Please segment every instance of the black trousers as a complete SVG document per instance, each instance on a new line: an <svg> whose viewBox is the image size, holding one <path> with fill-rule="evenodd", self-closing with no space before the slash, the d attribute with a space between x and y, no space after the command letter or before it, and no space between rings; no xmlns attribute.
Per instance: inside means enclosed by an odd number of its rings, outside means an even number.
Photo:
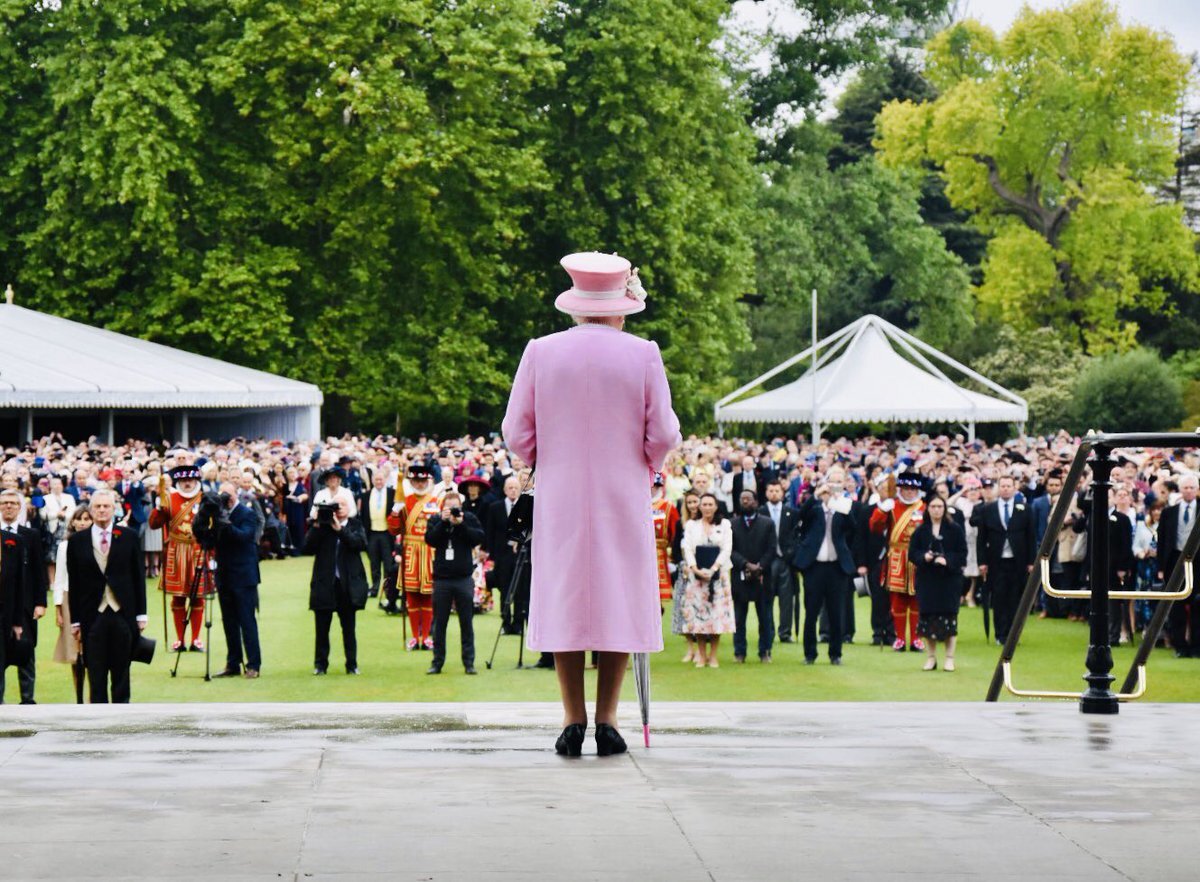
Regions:
<svg viewBox="0 0 1200 882"><path fill-rule="evenodd" d="M852 642L856 629L855 606L855 597L852 581L848 581L844 595L842 620L843 624L843 642ZM819 620L819 633L822 640L828 640L829 630L828 608L822 608Z"/></svg>
<svg viewBox="0 0 1200 882"><path fill-rule="evenodd" d="M367 538L367 549L370 577L370 588L372 595L377 594L381 584L382 577L390 575L395 566L392 554L394 543L394 537L386 531L368 531Z"/></svg>
<svg viewBox="0 0 1200 882"><path fill-rule="evenodd" d="M829 659L840 658L844 631L843 616L845 600L844 594L850 581L837 562L816 562L804 572L804 605L803 642L805 658L815 660L818 654L817 633L817 623L823 605L829 612Z"/></svg>
<svg viewBox="0 0 1200 882"><path fill-rule="evenodd" d="M125 617L119 613L109 610L99 614L83 637L83 651L90 688L90 703L95 704L109 703L109 680L111 676L111 703L130 703L130 674L131 654L134 636Z"/></svg>
<svg viewBox="0 0 1200 882"><path fill-rule="evenodd" d="M241 670L244 642L246 667L255 670L261 670L261 652L256 617L257 585L223 587L217 590L227 648L226 670Z"/></svg>
<svg viewBox="0 0 1200 882"><path fill-rule="evenodd" d="M513 616L510 612L510 606L507 602L515 566L515 557L507 557L497 561L490 575L490 583L489 587L500 592L501 618L502 627L509 628L513 623ZM517 621L520 622L520 611L515 609ZM516 604L514 599L513 608Z"/></svg>
<svg viewBox="0 0 1200 882"><path fill-rule="evenodd" d="M444 665L446 654L446 633L452 605L457 613L461 636L462 662L465 668L474 666L475 653L473 627L474 601L474 582L469 576L455 579L435 579L433 586L433 666L440 668Z"/></svg>
<svg viewBox="0 0 1200 882"><path fill-rule="evenodd" d="M994 623L994 636L1001 643L1005 642L1011 628L1024 586L1027 574L1025 568L1014 558L1001 559L995 567L988 567L987 586Z"/></svg>
<svg viewBox="0 0 1200 882"><path fill-rule="evenodd" d="M776 557L768 573L774 596L778 598L779 619L778 624L778 634L781 639L790 639L792 635L795 611L799 603L799 583L796 571L782 559Z"/></svg>
<svg viewBox="0 0 1200 882"><path fill-rule="evenodd" d="M753 602L758 620L757 652L760 658L771 652L774 639L774 627L773 616L774 598L764 590L758 593L757 599L751 601L746 594L735 590L733 598L735 617L734 652L735 656L743 658L747 655L747 634L746 627L749 607Z"/></svg>
<svg viewBox="0 0 1200 882"><path fill-rule="evenodd" d="M871 621L873 642L877 645L890 645L896 638L894 620L891 613L890 593L881 582L879 566L868 566L867 577L870 595Z"/></svg>
<svg viewBox="0 0 1200 882"><path fill-rule="evenodd" d="M318 670L324 671L328 669L330 646L329 633L335 611L341 627L346 671L357 669L356 610L351 601L347 590L338 579L335 586L336 610L314 610L315 624L315 656L314 667Z"/></svg>
<svg viewBox="0 0 1200 882"><path fill-rule="evenodd" d="M17 672L21 704L33 704L36 678L36 657L34 652L27 661L17 667ZM26 638L30 640L35 648L37 644L37 621L30 616L26 621L24 628Z"/></svg>

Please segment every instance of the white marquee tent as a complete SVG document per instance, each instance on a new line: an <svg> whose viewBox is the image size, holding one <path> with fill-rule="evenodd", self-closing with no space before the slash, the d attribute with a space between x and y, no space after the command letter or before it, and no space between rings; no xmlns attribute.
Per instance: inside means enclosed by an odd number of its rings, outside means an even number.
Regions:
<svg viewBox="0 0 1200 882"><path fill-rule="evenodd" d="M1029 414L1025 400L875 315L866 315L779 365L717 402L714 413L719 427L735 422L810 423L814 439L829 424L850 422L961 423L973 440L977 422L1005 422L1019 424L1021 432ZM816 365L795 381L748 398L739 398L796 364L806 360ZM944 370L950 368L996 394L988 395L957 385Z"/></svg>
<svg viewBox="0 0 1200 882"><path fill-rule="evenodd" d="M35 419L42 423L39 435L67 422L112 443L116 438L155 432L185 444L189 437L224 438L237 436L308 440L320 436L320 410L324 399L319 387L13 305L9 288L7 304L0 302L0 415L16 418L21 443L34 437Z"/></svg>

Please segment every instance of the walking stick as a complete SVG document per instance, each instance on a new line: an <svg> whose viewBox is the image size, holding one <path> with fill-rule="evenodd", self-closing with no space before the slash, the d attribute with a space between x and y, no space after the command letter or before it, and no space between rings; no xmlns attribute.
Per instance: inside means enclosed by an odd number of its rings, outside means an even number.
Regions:
<svg viewBox="0 0 1200 882"><path fill-rule="evenodd" d="M76 700L76 704L84 705L84 683L86 670L85 667L81 643L76 647L77 651L76 659L72 666L72 672L73 676Z"/></svg>

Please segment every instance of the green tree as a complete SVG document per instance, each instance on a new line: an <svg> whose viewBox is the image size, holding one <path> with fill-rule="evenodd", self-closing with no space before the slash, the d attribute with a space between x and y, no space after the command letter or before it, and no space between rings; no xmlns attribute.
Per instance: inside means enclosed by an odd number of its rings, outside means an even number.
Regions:
<svg viewBox="0 0 1200 882"><path fill-rule="evenodd" d="M1185 415L1182 394L1178 379L1156 353L1148 350L1133 350L1122 354L1112 354L1092 360L1078 376L1073 391L1070 425L1073 431L1081 433L1090 429L1107 432L1160 431L1176 427Z"/></svg>
<svg viewBox="0 0 1200 882"><path fill-rule="evenodd" d="M715 49L722 36L723 0L610 0L602 2L559 3L543 25L546 41L558 49L563 75L540 91L536 103L547 108L551 136L545 143L545 161L555 186L547 192L542 214L540 260L535 269L543 293L564 289L566 277L556 264L562 255L576 250L615 250L638 264L649 295L646 312L629 323L631 330L652 335L661 345L677 409L686 422L699 426L711 423L711 402L734 382L729 368L732 354L747 345L745 310L737 300L754 286L751 238L754 144L741 103L733 96L734 76ZM535 331L562 327L545 294Z"/></svg>
<svg viewBox="0 0 1200 882"><path fill-rule="evenodd" d="M1003 39L976 22L961 22L930 41L926 74L940 96L928 103L896 102L883 108L878 143L884 163L917 168L931 161L945 178L951 203L970 212L991 239L978 296L982 312L1026 330L1047 325L1069 334L1091 353L1133 347L1138 326L1128 315L1133 308L1158 309L1165 300L1164 282L1170 280L1192 291L1198 283L1194 237L1183 222L1180 206L1158 202L1152 192L1170 176L1175 155L1174 115L1188 77L1188 65L1167 38L1143 27L1120 25L1113 5L1099 0L1084 0L1062 9L1035 12L1026 6Z"/></svg>
<svg viewBox="0 0 1200 882"><path fill-rule="evenodd" d="M1050 328L1039 328L1029 332L1018 332L1011 327L1002 326L995 331L993 351L975 360L973 367L986 377L1025 398L1029 408L1029 431L1040 434L1057 432L1066 425L1072 414L1072 400L1076 380L1089 360L1075 347Z"/></svg>
<svg viewBox="0 0 1200 882"><path fill-rule="evenodd" d="M765 369L807 346L811 331L810 290L818 290L820 334L827 334L869 312L913 331L932 344L942 346L972 327L969 281L961 261L947 250L937 231L925 225L920 215L916 182L867 159L829 171L820 152L814 151L807 160L776 168L760 199L757 280L761 304L751 311L751 328L756 350L740 363L742 374Z"/></svg>

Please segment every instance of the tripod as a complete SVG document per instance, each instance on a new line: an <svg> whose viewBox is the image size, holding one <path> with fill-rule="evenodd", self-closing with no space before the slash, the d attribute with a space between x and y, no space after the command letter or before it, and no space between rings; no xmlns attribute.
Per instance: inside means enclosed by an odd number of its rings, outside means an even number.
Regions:
<svg viewBox="0 0 1200 882"><path fill-rule="evenodd" d="M195 564L187 598L185 622L190 622L192 612L198 599L208 600L205 604L205 670L204 681L211 682L211 651L212 599L215 595L213 576L213 568L210 564L212 552L208 549L202 549L200 558ZM184 653L181 649L177 654L171 673L172 678L177 676L180 660Z"/></svg>
<svg viewBox="0 0 1200 882"><path fill-rule="evenodd" d="M516 602L516 595L525 571L529 564L529 546L531 537L526 537L521 543L518 549L513 571L508 590L504 596L502 602L508 609L510 622L515 616L519 616L519 629L518 634L520 642L519 646L517 668L523 669L524 632L526 617L525 612ZM487 669L492 669L503 628L498 628L496 637L490 657L486 664Z"/></svg>

